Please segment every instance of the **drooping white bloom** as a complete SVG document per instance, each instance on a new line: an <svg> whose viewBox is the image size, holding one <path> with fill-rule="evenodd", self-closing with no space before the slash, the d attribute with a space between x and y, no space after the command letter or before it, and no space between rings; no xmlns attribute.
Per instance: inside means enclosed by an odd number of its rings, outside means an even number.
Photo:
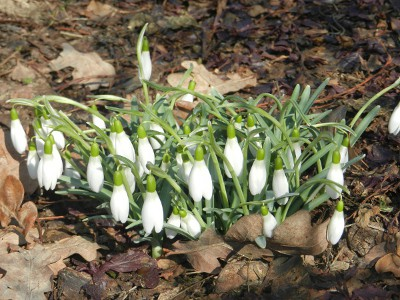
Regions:
<svg viewBox="0 0 400 300"><path fill-rule="evenodd" d="M265 186L267 178L267 171L264 159L265 155L265 151L264 150L260 148L257 152L257 156L255 161L253 163L249 173L249 189L251 193L253 196L261 193L263 190Z"/></svg>
<svg viewBox="0 0 400 300"><path fill-rule="evenodd" d="M124 132L121 122L119 120L115 120L114 125L116 134L115 139L115 150L116 154L124 157L128 159L133 162L135 162L136 158L135 150L134 149L133 145L130 140L129 136Z"/></svg>
<svg viewBox="0 0 400 300"><path fill-rule="evenodd" d="M182 155L183 159L183 166L182 164L184 174L184 178L187 184L188 183L189 183L190 174L193 167L193 163L190 160L187 154L185 153Z"/></svg>
<svg viewBox="0 0 400 300"><path fill-rule="evenodd" d="M164 172L168 172L168 170L170 166L170 158L171 158L169 154L167 153L166 152L163 156L162 162L161 163L161 167L160 167Z"/></svg>
<svg viewBox="0 0 400 300"><path fill-rule="evenodd" d="M42 127L42 131L47 138L50 135L52 135L57 148L62 150L65 146L65 138L62 132L55 130L53 130L57 125L55 121L47 117L41 116L40 118Z"/></svg>
<svg viewBox="0 0 400 300"><path fill-rule="evenodd" d="M276 198L278 198L288 193L289 193L289 186L287 178L283 169L283 163L281 158L277 157L275 161L275 169L273 174L272 185L273 191L275 195ZM285 197L280 199L276 202L281 205L285 205L288 201L288 197Z"/></svg>
<svg viewBox="0 0 400 300"><path fill-rule="evenodd" d="M104 173L103 168L101 162L101 158L99 154L99 147L97 143L93 143L91 147L91 155L90 155L87 167L87 178L88 184L90 188L92 191L97 193L102 189L104 181Z"/></svg>
<svg viewBox="0 0 400 300"><path fill-rule="evenodd" d="M390 134L397 135L400 131L400 101L397 106L395 108L390 118L388 126L388 131Z"/></svg>
<svg viewBox="0 0 400 300"><path fill-rule="evenodd" d="M53 146L53 160L54 164L53 166L58 172L57 179L63 174L63 170L64 170L62 158L56 145L53 140L52 136L50 136L49 139L52 140Z"/></svg>
<svg viewBox="0 0 400 300"><path fill-rule="evenodd" d="M190 102L191 104L194 100L194 98L193 94L188 93L184 95L181 99L183 101ZM188 87L189 90L193 91L195 90L196 82L192 80L190 80Z"/></svg>
<svg viewBox="0 0 400 300"><path fill-rule="evenodd" d="M143 168L144 172L149 175L150 171L146 166L149 162L154 165L155 161L155 157L153 149L147 137L146 131L142 125L139 125L138 130L138 159Z"/></svg>
<svg viewBox="0 0 400 300"><path fill-rule="evenodd" d="M141 213L142 221L144 230L146 235L150 235L154 229L155 232L158 233L162 230L164 221L164 217L162 204L158 194L156 190L156 181L153 175L147 175L147 188L146 193L144 197L144 202Z"/></svg>
<svg viewBox="0 0 400 300"><path fill-rule="evenodd" d="M211 175L205 163L204 159L204 155L202 145L198 145L196 149L195 155L195 159L189 178L189 193L192 198L195 202L200 202L203 196L206 200L210 200L212 197L213 189L213 185Z"/></svg>
<svg viewBox="0 0 400 300"><path fill-rule="evenodd" d="M229 124L227 128L227 139L224 150L224 154L228 160L232 167L235 173L238 178L240 176L243 168L243 160L244 160L242 151L240 146L236 137L235 129L233 124ZM227 166L224 161L224 167L225 173L228 178L232 178L232 174L229 171Z"/></svg>
<svg viewBox="0 0 400 300"><path fill-rule="evenodd" d="M328 171L327 178L327 179L332 181L335 182L340 185L344 185L344 178L340 163L340 155L339 151L335 150L333 154L332 159L332 163ZM340 194L341 194L342 190L339 186L334 185L327 185L325 189L327 194L328 194L331 199L335 199L339 198Z"/></svg>
<svg viewBox="0 0 400 300"><path fill-rule="evenodd" d="M78 179L82 178L81 177L80 173L76 170L74 168L68 160L65 161L65 166L63 174L68 177Z"/></svg>
<svg viewBox="0 0 400 300"><path fill-rule="evenodd" d="M165 141L166 139L165 135L161 134L158 134L153 137L150 137L149 140L153 149L156 150L160 149L162 145ZM157 132L164 133L164 130L159 124L152 122L150 124L150 129Z"/></svg>
<svg viewBox="0 0 400 300"><path fill-rule="evenodd" d="M332 217L331 218L328 225L327 232L327 240L333 245L337 244L339 241L343 233L345 224L344 215L343 208L344 210L344 205L342 200L340 200L337 205Z"/></svg>
<svg viewBox="0 0 400 300"><path fill-rule="evenodd" d="M268 210L265 206L262 206L261 208L261 212L263 220L263 233L265 237L272 238L273 236L273 231L277 225L277 222L274 216Z"/></svg>
<svg viewBox="0 0 400 300"><path fill-rule="evenodd" d="M27 158L27 167L29 175L31 179L37 179L37 172L40 159L37 153L36 147L34 142L31 142L29 145L29 150Z"/></svg>
<svg viewBox="0 0 400 300"><path fill-rule="evenodd" d="M182 211L181 218L181 228L189 233L189 234L195 238L199 237L201 233L201 225L191 212L187 211Z"/></svg>
<svg viewBox="0 0 400 300"><path fill-rule="evenodd" d="M350 141L349 143L349 138L346 136L343 140L343 141L339 149L340 157L340 164L342 168L343 168L346 163L348 162L349 158L349 147ZM344 173L346 169L343 169L343 171Z"/></svg>
<svg viewBox="0 0 400 300"><path fill-rule="evenodd" d="M92 120L93 124L101 129L106 129L106 125L105 121L96 115L94 114L92 114ZM91 107L93 110L98 111L97 108L97 106L93 104Z"/></svg>
<svg viewBox="0 0 400 300"><path fill-rule="evenodd" d="M54 165L56 164L53 153L54 150L52 141L48 138L45 143L43 156L39 162L37 171L38 173L37 175L39 186L43 187L47 190L53 190L57 184L57 180L59 176L59 169Z"/></svg>
<svg viewBox="0 0 400 300"><path fill-rule="evenodd" d="M236 130L241 130L242 128L242 117L241 115L237 115L235 119L234 126Z"/></svg>
<svg viewBox="0 0 400 300"><path fill-rule="evenodd" d="M173 210L173 211L168 219L167 223L170 225L174 226L179 228L181 225L181 217L177 208L178 207L174 207ZM175 230L170 229L166 228L165 231L167 238L172 239L173 239L176 237L177 233Z"/></svg>
<svg viewBox="0 0 400 300"><path fill-rule="evenodd" d="M123 167L124 174L128 183L130 190L131 193L134 193L136 185L136 180L132 171L129 167Z"/></svg>
<svg viewBox="0 0 400 300"><path fill-rule="evenodd" d="M142 47L141 56L141 61L143 73L142 75L139 67L139 76L140 80L145 79L145 80L149 80L151 76L152 72L152 63L150 54L149 47L148 39L145 37L143 37Z"/></svg>
<svg viewBox="0 0 400 300"><path fill-rule="evenodd" d="M253 134L251 133L256 129L254 117L252 115L248 115L247 120L246 127L247 125L247 133L249 137L250 135L254 138L259 138L259 133ZM260 141L255 141L255 146L254 146L250 144L249 149L253 156L256 156L256 153L258 148L262 148L262 145Z"/></svg>
<svg viewBox="0 0 400 300"><path fill-rule="evenodd" d="M15 150L20 154L22 154L25 152L28 143L26 134L21 123L16 110L15 108L12 108L10 112L10 116L11 120L10 127L11 140Z"/></svg>
<svg viewBox="0 0 400 300"><path fill-rule="evenodd" d="M114 171L114 184L110 202L110 207L112 215L115 221L120 221L122 224L126 222L129 215L129 200L128 195L124 186L123 183L122 175L120 171Z"/></svg>

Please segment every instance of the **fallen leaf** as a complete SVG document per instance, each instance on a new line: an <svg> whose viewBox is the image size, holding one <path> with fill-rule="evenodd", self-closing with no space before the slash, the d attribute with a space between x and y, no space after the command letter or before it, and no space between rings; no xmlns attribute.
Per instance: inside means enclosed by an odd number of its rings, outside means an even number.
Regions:
<svg viewBox="0 0 400 300"><path fill-rule="evenodd" d="M157 263L158 267L161 271L160 277L161 277L167 280L171 280L184 273L185 269L181 265L170 259L158 259Z"/></svg>
<svg viewBox="0 0 400 300"><path fill-rule="evenodd" d="M396 277L400 277L400 257L397 255L393 253L389 253L379 259L375 265L375 270L379 273L391 272Z"/></svg>
<svg viewBox="0 0 400 300"><path fill-rule="evenodd" d="M231 240L241 242L254 242L256 238L262 234L262 216L259 214L252 214L241 217L236 223L232 225L225 235L225 238L227 241Z"/></svg>
<svg viewBox="0 0 400 300"><path fill-rule="evenodd" d="M228 79L223 79L219 76L207 70L204 65L198 63L194 61L184 61L180 64L186 69L189 69L192 64L193 66L193 70L191 74L196 83L196 91L203 93L209 93L211 88L214 87L217 91L223 95L232 92L238 91L244 88L248 87L252 87L257 84L256 75L249 70L245 72L243 70L244 75L236 73L228 74L226 75ZM176 73L168 75L167 79L168 83L172 86L177 86L182 78L184 73ZM183 83L182 87L187 87L191 78L189 78Z"/></svg>
<svg viewBox="0 0 400 300"><path fill-rule="evenodd" d="M38 216L38 213L36 205L31 201L27 201L29 202L24 203L17 213L17 217L18 221L23 228L23 234L26 235L34 225L35 222Z"/></svg>
<svg viewBox="0 0 400 300"><path fill-rule="evenodd" d="M200 240L185 242L178 241L173 244L174 250L168 253L167 256L173 255L184 254L187 256L188 260L197 271L213 274L219 273L221 265L218 259L226 259L232 251L232 247L224 242L223 238L219 235L211 228L210 228L203 232L199 239Z"/></svg>
<svg viewBox="0 0 400 300"><path fill-rule="evenodd" d="M289 255L317 255L323 252L328 247L328 242L326 237L327 227L329 220L327 220L322 224L311 226L311 216L309 212L305 210L301 210L285 219L285 221L275 228L273 237L271 239L267 239L267 247L278 252Z"/></svg>
<svg viewBox="0 0 400 300"><path fill-rule="evenodd" d="M16 81L23 82L23 83L29 80L32 80L36 78L36 74L34 70L31 68L23 64L22 64L19 60L16 65L12 71L9 76L10 76L11 79Z"/></svg>
<svg viewBox="0 0 400 300"><path fill-rule="evenodd" d="M76 50L69 43L62 43L63 50L57 58L49 62L49 67L54 71L58 71L67 67L75 68L72 74L74 81L88 85L90 90L95 90L102 86L108 87L116 73L114 67L109 63L104 61L96 52L82 53Z"/></svg>
<svg viewBox="0 0 400 300"><path fill-rule="evenodd" d="M110 17L115 14L118 10L114 7L108 4L106 4L93 0L91 0L86 9L85 14L89 19L97 21L102 19L106 17Z"/></svg>
<svg viewBox="0 0 400 300"><path fill-rule="evenodd" d="M23 199L24 193L24 189L22 183L16 177L12 175L8 175L5 179L0 191L0 223L2 227L8 226L10 222L12 217L16 218L17 211L21 204Z"/></svg>

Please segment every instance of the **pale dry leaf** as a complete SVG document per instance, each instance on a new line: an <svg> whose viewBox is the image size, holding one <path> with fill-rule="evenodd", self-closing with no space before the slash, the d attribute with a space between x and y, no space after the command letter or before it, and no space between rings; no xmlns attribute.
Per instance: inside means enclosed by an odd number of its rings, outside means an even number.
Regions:
<svg viewBox="0 0 400 300"><path fill-rule="evenodd" d="M377 261L375 265L375 270L379 273L391 272L396 277L400 277L400 257L397 255L393 253L388 253Z"/></svg>
<svg viewBox="0 0 400 300"><path fill-rule="evenodd" d="M4 255L8 253L9 246L20 246L25 245L28 243L32 244L33 242L39 238L39 232L37 228L31 228L28 233L24 236L16 226L11 225L6 228L8 229L0 231L0 255Z"/></svg>
<svg viewBox="0 0 400 300"><path fill-rule="evenodd" d="M262 216L259 214L253 214L247 215L239 219L236 223L232 225L225 235L225 239L228 241L233 240L231 241L246 242L254 242L256 238L262 234Z"/></svg>
<svg viewBox="0 0 400 300"><path fill-rule="evenodd" d="M31 201L28 201L22 205L17 214L17 219L20 225L23 229L23 234L26 235L34 225L35 222L38 216L38 213L36 205Z"/></svg>
<svg viewBox="0 0 400 300"><path fill-rule="evenodd" d="M1 187L0 192L0 223L2 227L8 226L11 220L11 218L15 218L17 214L17 211L21 204L23 199L24 193L24 189L22 184L19 179L12 175L8 175L5 179Z"/></svg>
<svg viewBox="0 0 400 300"><path fill-rule="evenodd" d="M75 49L69 43L62 43L63 50L57 58L49 62L49 66L52 70L57 71L69 67L75 68L72 73L74 81L88 85L90 90L95 90L102 86L108 87L116 73L114 67L109 63L104 61L96 52L84 53L80 52Z"/></svg>
<svg viewBox="0 0 400 300"><path fill-rule="evenodd" d="M106 17L110 17L119 11L114 7L108 4L103 3L93 0L91 0L86 9L85 14L89 19L94 20L100 20Z"/></svg>
<svg viewBox="0 0 400 300"><path fill-rule="evenodd" d="M31 68L23 64L19 61L18 61L16 65L12 71L9 76L10 76L11 79L16 81L23 82L27 80L32 80L36 78L36 72Z"/></svg>
<svg viewBox="0 0 400 300"><path fill-rule="evenodd" d="M186 69L189 69L191 65L193 66L192 77L196 83L196 91L207 94L208 94L213 86L217 91L223 95L231 92L235 92L247 87L251 87L256 86L257 82L255 74L248 70L243 75L236 73L228 74L226 78L222 78L222 76L217 75L207 70L203 64L199 64L195 61L184 61L180 64ZM182 78L184 73L176 73L168 75L167 79L168 83L172 86L177 86ZM187 78L183 83L183 87L187 87L191 78Z"/></svg>
<svg viewBox="0 0 400 300"><path fill-rule="evenodd" d="M173 255L184 254L187 256L188 260L197 271L214 274L218 273L221 268L220 262L217 259L226 259L233 249L228 244L224 242L223 238L219 235L211 228L210 228L203 232L198 241L194 241L184 242L178 241L173 244L174 250L168 253L167 256Z"/></svg>

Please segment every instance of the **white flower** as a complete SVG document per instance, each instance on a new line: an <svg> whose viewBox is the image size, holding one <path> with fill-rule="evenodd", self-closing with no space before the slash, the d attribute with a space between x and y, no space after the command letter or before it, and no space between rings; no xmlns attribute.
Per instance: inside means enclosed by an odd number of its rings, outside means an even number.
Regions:
<svg viewBox="0 0 400 300"><path fill-rule="evenodd" d="M101 159L100 155L96 155L98 156L90 156L89 159L87 167L87 178L88 184L90 188L92 191L97 193L102 189L104 181L104 173L103 168L101 163Z"/></svg>
<svg viewBox="0 0 400 300"><path fill-rule="evenodd" d="M148 41L146 37L143 37L142 47L141 56L141 60L143 73L141 77L140 68L139 69L139 76L140 80L145 79L145 80L149 80L151 76L152 72L152 63L150 54Z"/></svg>
<svg viewBox="0 0 400 300"><path fill-rule="evenodd" d="M168 224L179 228L181 225L181 218L178 211L174 208L174 210L169 217L167 222ZM165 231L167 238L172 239L173 239L176 237L177 233L175 230L169 229L166 228Z"/></svg>
<svg viewBox="0 0 400 300"><path fill-rule="evenodd" d="M29 175L31 179L37 179L37 172L40 159L38 155L36 150L35 143L33 143L29 145L29 150L27 158L27 167Z"/></svg>
<svg viewBox="0 0 400 300"><path fill-rule="evenodd" d="M92 120L93 124L101 129L106 129L106 125L105 121L96 115L92 114Z"/></svg>
<svg viewBox="0 0 400 300"><path fill-rule="evenodd" d="M261 210L263 221L263 233L265 237L272 238L273 236L273 231L277 225L277 222L274 216L270 213L266 207L262 206Z"/></svg>
<svg viewBox="0 0 400 300"><path fill-rule="evenodd" d="M164 172L168 172L168 170L170 166L170 155L167 153L166 152L163 156L162 162L161 163L161 167L160 167Z"/></svg>
<svg viewBox="0 0 400 300"><path fill-rule="evenodd" d="M150 171L146 166L149 162L154 165L155 161L155 157L153 149L147 137L146 131L142 125L139 125L138 130L138 159L143 168L144 172L149 175Z"/></svg>
<svg viewBox="0 0 400 300"><path fill-rule="evenodd" d="M57 184L57 180L59 176L59 169L54 165L57 164L54 159L53 150L54 152L52 141L48 138L45 143L44 152L43 156L39 162L37 171L38 173L37 175L39 186L43 187L47 190L53 190Z"/></svg>
<svg viewBox="0 0 400 300"><path fill-rule="evenodd" d="M256 129L255 125L255 121L253 116L251 115L249 115L247 119L247 124L246 122L247 128L247 133L249 136L252 135L252 138L256 138L255 139L259 138L259 133L253 134L250 133ZM255 141L255 145L254 147L251 143L249 147L251 152L253 156L256 156L256 153L258 148L262 148L262 145L260 141Z"/></svg>
<svg viewBox="0 0 400 300"><path fill-rule="evenodd" d="M116 135L115 138L115 150L116 154L124 157L128 159L133 162L135 162L136 158L136 156L134 148L131 142L129 137L124 131L121 122L117 119L114 123Z"/></svg>
<svg viewBox="0 0 400 300"><path fill-rule="evenodd" d="M128 195L123 184L122 175L120 171L116 171L114 174L114 184L110 202L110 207L113 218L118 222L125 223L129 215L129 200Z"/></svg>
<svg viewBox="0 0 400 300"><path fill-rule="evenodd" d="M286 152L289 162L290 168L292 168L293 170L296 161L298 160L301 155L301 148L299 143L294 141L293 146L295 157L295 159L293 159L293 156L289 146L286 151ZM299 170L301 167L301 161L298 166Z"/></svg>
<svg viewBox="0 0 400 300"><path fill-rule="evenodd" d="M189 183L190 174L193 167L193 164L187 156L186 154L183 154L183 164L184 178L186 183Z"/></svg>
<svg viewBox="0 0 400 300"><path fill-rule="evenodd" d="M243 154L241 148L235 135L235 129L233 124L229 124L227 130L227 135L228 137L225 146L224 150L224 154L228 160L232 167L236 175L236 176L240 177L243 167ZM225 173L228 178L232 178L232 174L229 171L227 166L224 161L224 167Z"/></svg>
<svg viewBox="0 0 400 300"><path fill-rule="evenodd" d="M15 108L12 108L10 114L11 119L10 128L11 140L15 150L20 154L22 154L25 152L28 143L26 134L21 123Z"/></svg>
<svg viewBox="0 0 400 300"><path fill-rule="evenodd" d="M48 119L43 117L40 118L42 126L42 130L43 132L46 137L50 135L51 134L58 149L63 149L65 146L65 139L63 133L59 131L52 129L57 126L56 122L51 119Z"/></svg>
<svg viewBox="0 0 400 300"><path fill-rule="evenodd" d="M388 130L390 134L397 135L400 131L400 101L397 106L395 108L390 118L388 126Z"/></svg>
<svg viewBox="0 0 400 300"><path fill-rule="evenodd" d="M241 130L242 128L242 117L241 115L237 115L235 119L234 126L236 130Z"/></svg>
<svg viewBox="0 0 400 300"><path fill-rule="evenodd" d="M181 218L181 228L186 231L192 236L195 238L197 238L200 236L201 232L201 225L191 212L187 211L185 216Z"/></svg>
<svg viewBox="0 0 400 300"><path fill-rule="evenodd" d="M341 237L343 233L345 224L343 208L344 205L342 200L341 199L338 203L336 208L329 222L327 230L327 240L333 245L337 244Z"/></svg>
<svg viewBox="0 0 400 300"><path fill-rule="evenodd" d="M78 179L82 178L81 177L80 173L76 170L74 168L69 161L66 160L65 162L64 175L73 178Z"/></svg>
<svg viewBox="0 0 400 300"><path fill-rule="evenodd" d="M267 177L267 172L265 162L264 160L265 154L264 150L260 148L257 153L257 157L255 161L253 163L249 173L249 189L251 193L253 196L261 193L266 183Z"/></svg>
<svg viewBox="0 0 400 300"><path fill-rule="evenodd" d="M195 159L189 178L189 193L192 198L195 202L200 202L203 196L207 200L211 199L213 191L213 185L211 175L205 163L203 149L200 144L196 149L195 155Z"/></svg>
<svg viewBox="0 0 400 300"><path fill-rule="evenodd" d="M144 197L144 202L141 213L142 221L144 230L147 235L151 234L153 230L158 233L162 230L164 221L164 217L162 204L158 194L156 191L156 181L153 175L148 175L147 180L147 189L146 193Z"/></svg>
<svg viewBox="0 0 400 300"><path fill-rule="evenodd" d="M190 102L191 104L194 100L194 96L192 94L188 93L184 95L181 99L183 101ZM188 87L189 90L193 91L195 90L196 82L192 80L190 80Z"/></svg>
<svg viewBox="0 0 400 300"><path fill-rule="evenodd" d="M58 171L57 179L63 174L63 170L64 170L62 158L55 143L53 141L53 147L52 145L53 151L53 160L54 164L53 167L54 168ZM51 140L51 137L50 138Z"/></svg>
<svg viewBox="0 0 400 300"><path fill-rule="evenodd" d="M289 193L289 185L285 173L283 169L283 163L281 158L277 157L275 161L275 169L273 174L272 185L273 191L275 195L276 198L278 198L288 193ZM288 201L288 197L285 197L280 199L276 202L281 205L285 205Z"/></svg>
<svg viewBox="0 0 400 300"><path fill-rule="evenodd" d="M124 174L129 185L130 191L132 194L135 190L136 184L136 180L132 171L129 167L123 167Z"/></svg>
<svg viewBox="0 0 400 300"><path fill-rule="evenodd" d="M344 178L340 163L340 154L338 150L334 151L332 159L332 163L328 171L327 178L327 179L332 181L335 182L340 185L344 185ZM341 188L335 185L327 185L325 189L327 194L328 194L331 199L335 199L339 198L340 194L341 194L342 190Z"/></svg>
<svg viewBox="0 0 400 300"><path fill-rule="evenodd" d="M44 147L45 141L41 138L40 137L36 131L35 132L35 145L36 143L37 155L38 153L39 157L42 157L44 153Z"/></svg>
<svg viewBox="0 0 400 300"><path fill-rule="evenodd" d="M156 150L160 149L162 145L165 141L166 140L165 135L161 134L156 134L158 135L154 135L154 137L150 137L149 140L153 149ZM150 129L157 132L164 133L164 129L159 125L157 123L151 122L150 125Z"/></svg>
<svg viewBox="0 0 400 300"><path fill-rule="evenodd" d="M343 140L343 141L339 149L340 157L340 164L342 168L343 168L346 163L347 163L349 159L349 155L348 151L349 147L349 138L346 136ZM343 169L343 171L344 173L346 169Z"/></svg>

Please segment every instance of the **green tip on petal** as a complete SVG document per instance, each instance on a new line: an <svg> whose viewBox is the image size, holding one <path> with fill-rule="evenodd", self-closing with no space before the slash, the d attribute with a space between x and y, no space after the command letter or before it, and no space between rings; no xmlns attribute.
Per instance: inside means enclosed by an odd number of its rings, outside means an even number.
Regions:
<svg viewBox="0 0 400 300"><path fill-rule="evenodd" d="M235 122L237 123L241 123L243 118L242 119L242 115L237 115L235 118Z"/></svg>
<svg viewBox="0 0 400 300"><path fill-rule="evenodd" d="M194 91L196 86L196 82L194 80L190 80L188 87L189 90Z"/></svg>
<svg viewBox="0 0 400 300"><path fill-rule="evenodd" d="M300 136L300 133L298 128L294 128L292 133L292 137L297 138L301 137Z"/></svg>
<svg viewBox="0 0 400 300"><path fill-rule="evenodd" d="M232 139L236 137L236 133L235 128L233 124L229 124L227 127L227 137L228 139Z"/></svg>
<svg viewBox="0 0 400 300"><path fill-rule="evenodd" d="M163 156L162 161L165 163L169 163L171 158L171 156L167 153L166 152Z"/></svg>
<svg viewBox="0 0 400 300"><path fill-rule="evenodd" d="M182 156L183 163L184 161L185 163L189 161L189 157L187 153L183 153Z"/></svg>
<svg viewBox="0 0 400 300"><path fill-rule="evenodd" d="M91 146L91 155L92 157L96 157L99 156L99 147L97 143L93 143Z"/></svg>
<svg viewBox="0 0 400 300"><path fill-rule="evenodd" d="M53 135L50 135L48 138L48 140L49 138L53 145L54 143L55 145L55 141Z"/></svg>
<svg viewBox="0 0 400 300"><path fill-rule="evenodd" d="M142 42L142 52L147 51L149 51L149 44L148 40L146 36L144 36Z"/></svg>
<svg viewBox="0 0 400 300"><path fill-rule="evenodd" d="M115 126L115 122L112 122L110 125L110 132L116 132Z"/></svg>
<svg viewBox="0 0 400 300"><path fill-rule="evenodd" d="M12 108L10 112L10 117L12 121L17 120L18 118L18 114L15 108Z"/></svg>
<svg viewBox="0 0 400 300"><path fill-rule="evenodd" d="M179 210L177 206L174 206L173 209L172 213L175 215L179 215Z"/></svg>
<svg viewBox="0 0 400 300"><path fill-rule="evenodd" d="M91 108L96 111L98 111L97 107L94 103L92 106L91 104Z"/></svg>
<svg viewBox="0 0 400 300"><path fill-rule="evenodd" d="M178 145L177 148L177 152L181 154L183 153L184 149L185 148L181 145Z"/></svg>
<svg viewBox="0 0 400 300"><path fill-rule="evenodd" d="M340 162L340 152L337 150L336 150L333 152L332 161L334 164L339 164Z"/></svg>
<svg viewBox="0 0 400 300"><path fill-rule="evenodd" d="M179 214L181 217L181 218L185 218L187 216L187 212L185 210L181 210L180 209Z"/></svg>
<svg viewBox="0 0 400 300"><path fill-rule="evenodd" d="M275 160L275 170L279 170L283 169L283 163L282 158L278 156Z"/></svg>
<svg viewBox="0 0 400 300"><path fill-rule="evenodd" d="M341 201L338 201L336 208L336 209L338 212L342 212L344 209L344 204L343 200L339 200Z"/></svg>
<svg viewBox="0 0 400 300"><path fill-rule="evenodd" d="M147 176L147 183L146 187L147 192L150 192L151 193L156 191L156 180L154 176L150 174L150 175Z"/></svg>
<svg viewBox="0 0 400 300"><path fill-rule="evenodd" d="M29 144L29 151L36 151L37 150L36 145L36 143L32 141L30 141Z"/></svg>
<svg viewBox="0 0 400 300"><path fill-rule="evenodd" d="M264 160L265 156L265 152L263 148L258 148L256 158L258 160Z"/></svg>
<svg viewBox="0 0 400 300"><path fill-rule="evenodd" d="M53 148L53 143L51 139L52 136L50 136L50 137L46 139L44 147L44 153L47 154L52 154Z"/></svg>
<svg viewBox="0 0 400 300"><path fill-rule="evenodd" d="M190 126L188 125L184 125L183 131L185 135L189 135L191 132Z"/></svg>
<svg viewBox="0 0 400 300"><path fill-rule="evenodd" d="M202 161L204 158L204 152L203 147L202 145L198 145L195 151L195 160L198 161Z"/></svg>
<svg viewBox="0 0 400 300"><path fill-rule="evenodd" d="M251 127L255 126L255 121L253 116L252 115L248 115L247 120L247 127Z"/></svg>
<svg viewBox="0 0 400 300"><path fill-rule="evenodd" d="M114 172L113 181L114 179L114 185L117 186L121 186L123 183L123 177L121 171L118 170Z"/></svg>
<svg viewBox="0 0 400 300"><path fill-rule="evenodd" d="M122 124L120 120L116 119L113 124L114 126L115 132L118 134L122 132L123 132L123 128Z"/></svg>
<svg viewBox="0 0 400 300"><path fill-rule="evenodd" d="M268 215L269 212L267 207L266 206L262 206L261 208L261 212L262 216L264 216Z"/></svg>
<svg viewBox="0 0 400 300"><path fill-rule="evenodd" d="M146 138L147 136L147 134L143 126L141 125L139 125L137 130L138 138L141 139Z"/></svg>
<svg viewBox="0 0 400 300"><path fill-rule="evenodd" d="M348 136L345 136L345 137L342 142L342 146L347 147L348 148L350 144L350 140L349 140Z"/></svg>

